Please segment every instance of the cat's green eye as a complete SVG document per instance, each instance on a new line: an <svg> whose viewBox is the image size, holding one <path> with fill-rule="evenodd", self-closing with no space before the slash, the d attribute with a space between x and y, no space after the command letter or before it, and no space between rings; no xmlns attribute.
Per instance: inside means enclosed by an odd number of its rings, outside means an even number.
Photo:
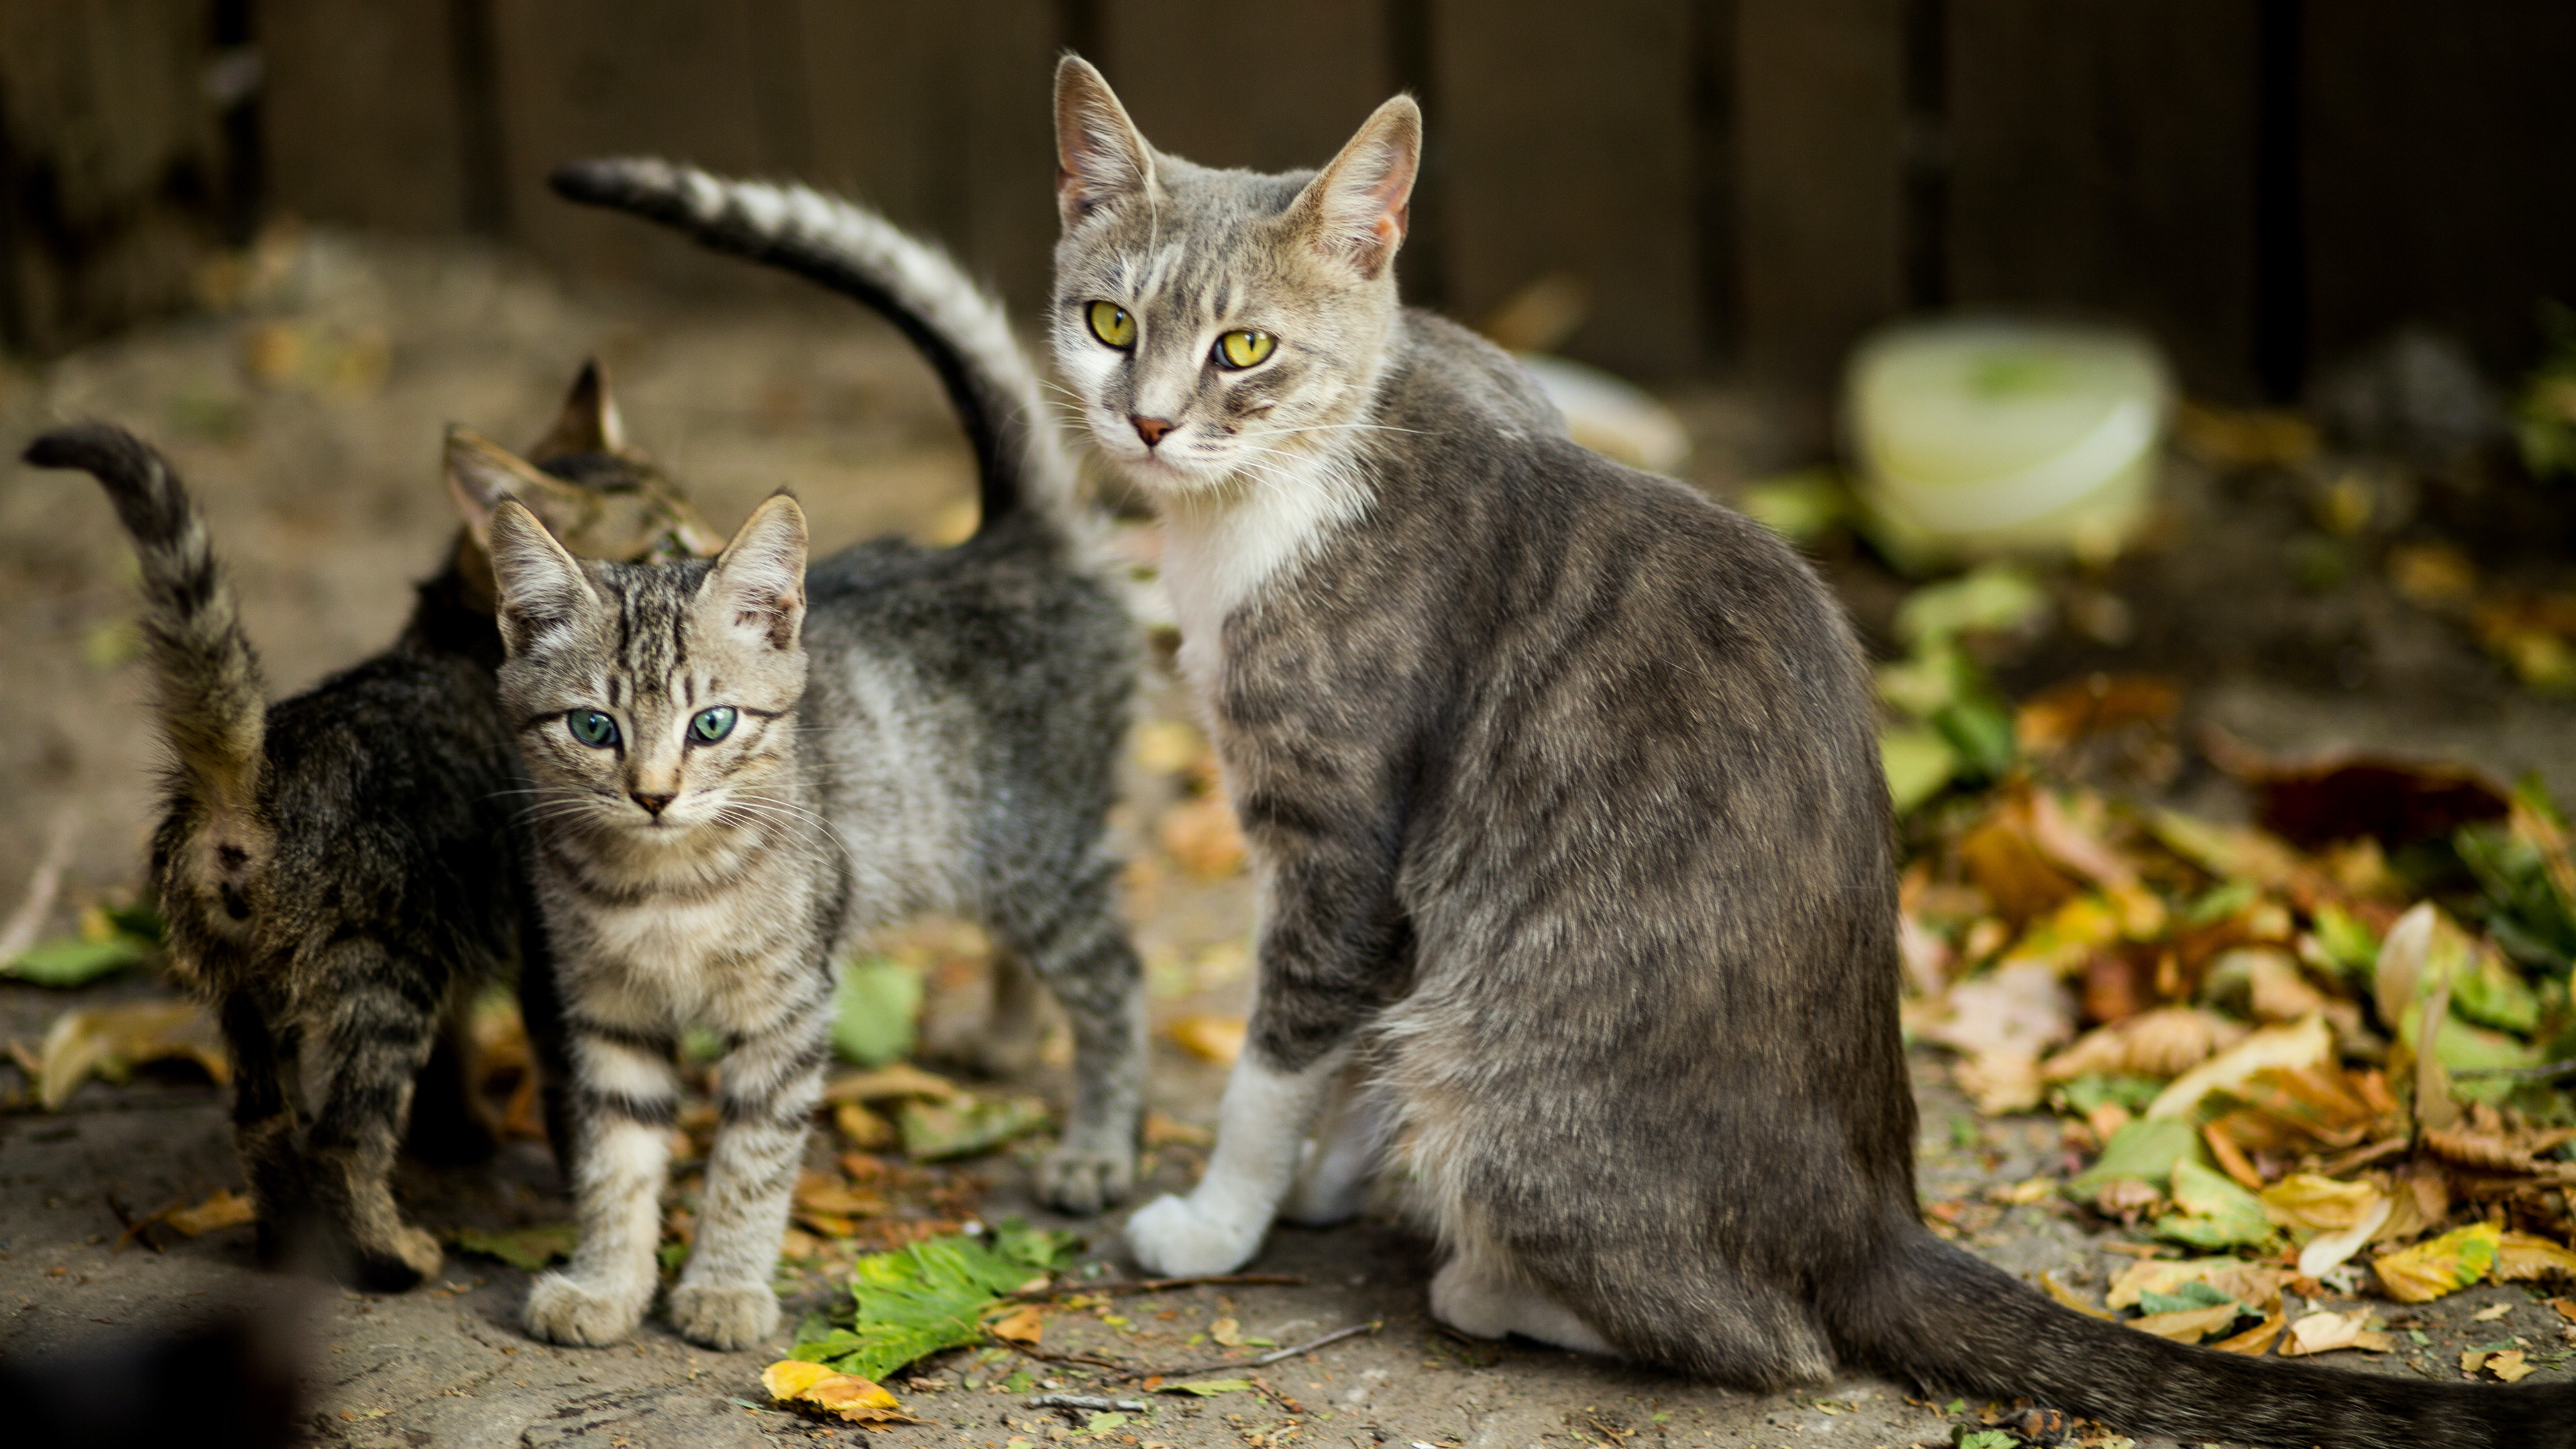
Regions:
<svg viewBox="0 0 2576 1449"><path fill-rule="evenodd" d="M689 729L690 737L696 742L713 744L727 737L737 723L737 710L730 706L715 706L700 712L692 719Z"/></svg>
<svg viewBox="0 0 2576 1449"><path fill-rule="evenodd" d="M588 746L596 748L609 748L619 743L619 731L611 716L596 710L578 709L569 712L566 718L567 725L576 740Z"/></svg>
<svg viewBox="0 0 2576 1449"><path fill-rule="evenodd" d="M1256 330L1242 329L1227 332L1218 339L1216 353L1218 361L1229 368L1242 369L1256 365L1269 357L1275 348L1275 339L1269 334Z"/></svg>
<svg viewBox="0 0 2576 1449"><path fill-rule="evenodd" d="M1124 308L1108 301L1093 301L1087 310L1089 326L1097 338L1109 346L1123 349L1133 345L1137 331L1135 320Z"/></svg>

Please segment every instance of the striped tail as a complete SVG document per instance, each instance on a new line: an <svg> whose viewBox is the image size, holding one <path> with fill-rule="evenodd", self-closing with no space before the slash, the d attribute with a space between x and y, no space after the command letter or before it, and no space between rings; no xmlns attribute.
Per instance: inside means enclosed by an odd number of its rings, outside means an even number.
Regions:
<svg viewBox="0 0 2576 1449"><path fill-rule="evenodd" d="M982 529L989 529L1027 502L1063 523L1073 498L1074 468L1046 414L1038 378L999 304L937 246L913 237L865 207L799 186L723 179L686 166L654 159L602 159L565 164L549 178L555 191L570 200L629 212L678 229L709 248L793 272L884 314L924 354L942 380L975 450L981 482Z"/></svg>
<svg viewBox="0 0 2576 1449"><path fill-rule="evenodd" d="M94 423L55 429L36 438L23 455L35 467L87 470L101 482L133 542L142 573L145 607L141 624L163 736L173 756L175 784L205 812L198 859L184 865L193 883L219 899L224 914L237 922L249 918L250 887L269 855L259 804L264 766L265 687L257 656L241 626L236 598L213 552L201 515L167 462L152 448L122 428Z"/></svg>

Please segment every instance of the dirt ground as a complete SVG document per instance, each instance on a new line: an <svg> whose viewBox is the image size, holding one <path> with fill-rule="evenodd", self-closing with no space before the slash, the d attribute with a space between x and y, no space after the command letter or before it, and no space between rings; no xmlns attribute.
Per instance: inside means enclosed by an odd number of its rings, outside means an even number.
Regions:
<svg viewBox="0 0 2576 1449"><path fill-rule="evenodd" d="M970 497L971 465L929 376L887 330L836 302L694 308L648 297L571 295L544 277L472 248L313 235L215 283L234 308L154 327L44 367L0 370L0 451L58 420L96 416L129 424L163 444L204 501L279 695L388 641L453 528L436 470L441 426L455 420L516 446L538 431L587 352L607 360L630 427L726 529L774 486L796 487L823 548L884 531L953 532ZM439 1285L397 1297L281 1285L252 1269L249 1228L121 1244L121 1220L241 1184L216 1086L182 1070L84 1086L57 1114L36 1111L25 1080L0 1121L0 1355L30 1355L186 1320L227 1304L268 1305L302 1325L313 1441L359 1445L725 1445L860 1437L763 1409L757 1373L777 1353L710 1354L650 1323L630 1346L573 1351L530 1342L515 1324L528 1273L453 1252ZM1219 1350L1190 1340L1220 1317L1286 1345L1359 1323L1380 1328L1262 1372L1269 1393L1155 1404L1107 1437L1171 1445L1386 1444L1495 1449L1580 1443L1897 1446L1947 1442L1985 1406L1917 1403L1905 1386L1857 1376L1790 1395L1746 1395L1531 1346L1468 1344L1436 1330L1423 1312L1429 1248L1389 1222L1282 1232L1253 1267L1303 1277L1302 1285L1203 1288L1053 1317L1045 1343L1149 1366L1200 1363ZM2309 512L2293 489L2229 486L2177 460L2160 546L2079 587L2117 603L2005 669L2006 684L2028 688L2092 668L2145 666L2183 675L2193 716L2274 751L2378 745L2548 776L2562 800L2576 791L2576 709L2516 690L2452 623L2414 609L2368 577L2322 592L2285 583L2280 550ZM134 572L125 542L87 479L0 463L0 794L18 828L0 833L0 905L62 840L66 887L47 934L69 929L79 905L132 893L147 829L153 749L130 643ZM2052 1120L1974 1118L1929 1053L1917 1059L1925 1197L1955 1203L1962 1240L2012 1270L2098 1287L2122 1264L2118 1233L2053 1199L2013 1206L1988 1192L2069 1167ZM1175 786L1138 762L1122 826L1140 865L1131 902L1161 1021L1243 1009L1250 900L1242 878L1198 881L1164 854L1150 825ZM880 1431L893 1444L1002 1446L1070 1438L1084 1417L1034 1409L993 1380L1013 1366L958 1353L895 1385L924 1424ZM522 1141L485 1169L404 1168L405 1198L433 1228L508 1228L564 1216L550 1160ZM1816 431L1744 392L1702 387L1672 398L1700 443L1692 476L1717 492L1802 457ZM2521 1291L2482 1287L2397 1317L2401 1351L2350 1367L2449 1380L2465 1335L2556 1334ZM0 984L0 1040L34 1046L61 1011L165 991L131 976L71 993ZM1156 1033L1154 1103L1174 1123L1210 1123L1223 1072ZM1845 550L1826 559L1867 632L1880 639L1899 586ZM980 1162L987 1216L1026 1211L1027 1144ZM1186 1188L1204 1155L1172 1131L1150 1157L1153 1191ZM2203 770L2173 787L2203 810L2233 810L2226 783ZM1089 1225L1088 1255L1124 1275L1111 1220ZM1158 675L1148 713L1186 718L1178 688ZM838 1294L805 1274L789 1318ZM1066 1392L1095 1392L1088 1369L1043 1368ZM1060 1075L1042 1067L1019 1087L1060 1094ZM2497 1303L2508 1316L2470 1327L2467 1315Z"/></svg>

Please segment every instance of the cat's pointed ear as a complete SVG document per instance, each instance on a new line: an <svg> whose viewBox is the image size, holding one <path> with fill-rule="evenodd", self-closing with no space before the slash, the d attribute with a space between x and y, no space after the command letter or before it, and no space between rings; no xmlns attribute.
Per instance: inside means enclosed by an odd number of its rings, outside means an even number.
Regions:
<svg viewBox="0 0 2576 1449"><path fill-rule="evenodd" d="M548 527L558 532L573 532L598 507L598 499L586 488L552 477L467 428L451 424L446 435L443 461L445 481L460 515L476 544L489 552L492 513L502 501L514 499L537 514Z"/></svg>
<svg viewBox="0 0 2576 1449"><path fill-rule="evenodd" d="M781 651L795 647L805 608L804 578L807 555L807 533L804 515L792 496L780 491L760 505L724 549L700 593L705 606L715 611L721 626L737 632L747 640Z"/></svg>
<svg viewBox="0 0 2576 1449"><path fill-rule="evenodd" d="M579 563L560 545L536 515L514 499L504 498L493 508L488 525L488 546L496 583L497 617L507 652L516 657L550 633L569 626L596 597Z"/></svg>
<svg viewBox="0 0 2576 1449"><path fill-rule="evenodd" d="M586 360L562 407L546 434L529 450L528 456L539 461L576 453L618 453L625 449L625 437L621 418L610 392L606 371L595 357Z"/></svg>
<svg viewBox="0 0 2576 1449"><path fill-rule="evenodd" d="M1350 263L1364 278L1376 278L1393 258L1407 231L1410 195L1418 172L1423 133L1421 110L1410 96L1400 95L1380 105L1328 166L1309 183L1292 207L1321 251Z"/></svg>
<svg viewBox="0 0 2576 1449"><path fill-rule="evenodd" d="M1056 141L1058 154L1057 193L1061 223L1069 229L1099 208L1150 192L1154 184L1153 153L1098 69L1070 52L1059 61L1054 93Z"/></svg>

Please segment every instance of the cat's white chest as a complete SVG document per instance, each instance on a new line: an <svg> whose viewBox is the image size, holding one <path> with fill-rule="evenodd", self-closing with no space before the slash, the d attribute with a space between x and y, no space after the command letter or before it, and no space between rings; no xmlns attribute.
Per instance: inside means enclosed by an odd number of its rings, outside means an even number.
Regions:
<svg viewBox="0 0 2576 1449"><path fill-rule="evenodd" d="M1240 497L1221 503L1183 502L1167 510L1162 569L1182 637L1179 660L1184 676L1203 697L1213 692L1222 674L1225 619L1282 583L1335 531L1361 512L1367 498L1342 469L1312 465L1268 477Z"/></svg>

